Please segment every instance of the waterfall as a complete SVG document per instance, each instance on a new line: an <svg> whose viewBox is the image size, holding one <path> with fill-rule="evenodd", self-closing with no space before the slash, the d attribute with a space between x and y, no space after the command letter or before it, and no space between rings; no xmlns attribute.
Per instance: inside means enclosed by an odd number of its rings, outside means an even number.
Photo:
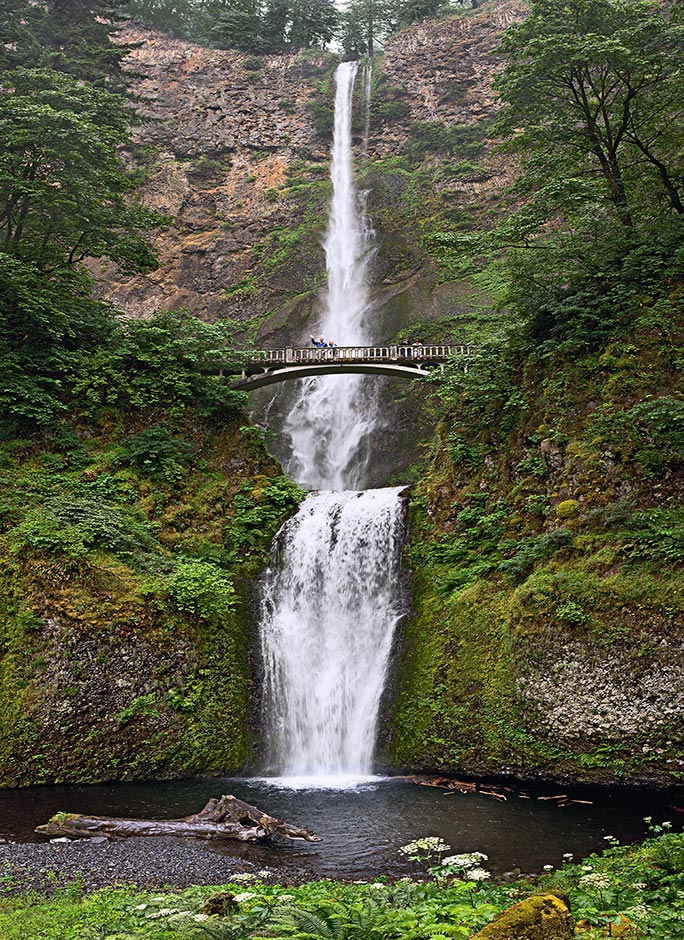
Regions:
<svg viewBox="0 0 684 940"><path fill-rule="evenodd" d="M368 266L372 257L372 230L365 211L365 194L359 194L354 186L352 138L352 101L358 62L346 62L338 66L335 75L336 90L334 131L330 174L333 188L328 227L324 241L328 282L324 309L317 334L340 345L368 344L371 340L368 319L369 301L367 283ZM327 376L305 380L284 425L284 431L290 440L292 456L287 469L291 476L312 489L338 489L363 487L369 455L369 444L377 416L377 379L353 376Z"/></svg>
<svg viewBox="0 0 684 940"><path fill-rule="evenodd" d="M311 495L281 531L271 567L265 572L261 615L267 725L267 748L272 772L291 777L363 776L371 773L379 703L384 685L395 626L401 615L401 553L403 538L403 513L399 487L360 492L327 492Z"/></svg>
<svg viewBox="0 0 684 940"><path fill-rule="evenodd" d="M285 423L292 454L287 470L291 476L318 492L310 495L277 535L271 562L262 580L260 630L264 680L263 708L269 773L293 779L304 778L307 786L322 780L339 784L371 773L379 706L386 676L394 631L402 612L401 549L403 538L403 513L399 487L355 492L364 485L369 455L368 447L378 414L377 379L343 374L306 379ZM325 247L328 286L318 334L341 345L369 343L367 271L372 255L372 230L365 211L365 195L356 191L353 178L352 101L358 62L347 62L336 69L335 121L331 165L333 190Z"/></svg>

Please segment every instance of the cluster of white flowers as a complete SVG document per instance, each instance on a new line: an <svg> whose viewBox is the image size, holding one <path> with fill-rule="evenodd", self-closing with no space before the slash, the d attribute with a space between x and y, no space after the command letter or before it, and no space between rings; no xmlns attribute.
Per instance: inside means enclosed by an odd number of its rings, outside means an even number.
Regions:
<svg viewBox="0 0 684 940"><path fill-rule="evenodd" d="M635 905L623 911L623 914L631 920L637 922L637 923L646 921L650 916L650 910L644 905Z"/></svg>
<svg viewBox="0 0 684 940"><path fill-rule="evenodd" d="M180 910L177 908L162 908L157 911L154 911L146 915L146 919L156 919L169 916L175 914L180 913Z"/></svg>
<svg viewBox="0 0 684 940"><path fill-rule="evenodd" d="M491 873L480 867L476 867L465 872L464 876L465 880L476 882L488 880L491 876Z"/></svg>
<svg viewBox="0 0 684 940"><path fill-rule="evenodd" d="M488 856L480 852L473 852L471 853L465 853L457 855L445 857L442 861L442 865L446 866L466 869L480 866L481 862L488 860Z"/></svg>
<svg viewBox="0 0 684 940"><path fill-rule="evenodd" d="M293 902L296 900L295 896L290 894L285 893L277 895L277 901L279 902L288 903Z"/></svg>
<svg viewBox="0 0 684 940"><path fill-rule="evenodd" d="M258 876L256 874L248 872L241 872L233 875L229 878L229 882L250 883L254 882L258 880Z"/></svg>
<svg viewBox="0 0 684 940"><path fill-rule="evenodd" d="M272 873L269 869L263 869L258 871L258 877L264 879L270 877Z"/></svg>
<svg viewBox="0 0 684 940"><path fill-rule="evenodd" d="M611 879L608 875L598 872L594 872L581 877L578 882L581 887L592 887L600 890L610 887L611 883Z"/></svg>
<svg viewBox="0 0 684 940"><path fill-rule="evenodd" d="M239 904L251 899L257 896L254 892L242 892L234 895L234 901Z"/></svg>
<svg viewBox="0 0 684 940"><path fill-rule="evenodd" d="M409 843L399 848L399 852L408 856L414 856L423 853L437 854L450 850L451 846L442 841L441 837L429 836Z"/></svg>
<svg viewBox="0 0 684 940"><path fill-rule="evenodd" d="M643 882L636 882L632 884L629 887L634 890L643 890L647 888L647 884Z"/></svg>

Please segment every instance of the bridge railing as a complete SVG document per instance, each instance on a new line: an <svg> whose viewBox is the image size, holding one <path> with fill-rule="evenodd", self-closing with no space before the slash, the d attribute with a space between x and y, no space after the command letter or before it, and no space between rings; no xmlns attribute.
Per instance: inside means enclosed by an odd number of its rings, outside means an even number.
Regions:
<svg viewBox="0 0 684 940"><path fill-rule="evenodd" d="M371 362L376 360L401 362L414 361L443 361L452 355L466 356L475 356L475 347L468 345L419 345L359 346L327 347L322 348L312 347L292 347L261 351L256 360L260 363L275 365L345 361Z"/></svg>

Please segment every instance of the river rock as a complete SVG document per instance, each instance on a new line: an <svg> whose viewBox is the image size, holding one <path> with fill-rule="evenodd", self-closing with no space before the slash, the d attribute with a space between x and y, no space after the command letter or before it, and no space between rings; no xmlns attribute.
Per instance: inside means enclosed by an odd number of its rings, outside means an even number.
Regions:
<svg viewBox="0 0 684 940"><path fill-rule="evenodd" d="M531 896L498 915L492 922L471 938L471 940L572 940L574 933L574 922L567 904L562 897L552 894Z"/></svg>

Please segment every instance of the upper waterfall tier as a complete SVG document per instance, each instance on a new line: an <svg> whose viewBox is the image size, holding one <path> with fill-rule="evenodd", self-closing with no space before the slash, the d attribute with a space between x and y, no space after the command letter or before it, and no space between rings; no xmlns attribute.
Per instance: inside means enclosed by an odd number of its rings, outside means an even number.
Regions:
<svg viewBox="0 0 684 940"><path fill-rule="evenodd" d="M320 327L326 341L339 345L368 343L371 338L368 321L367 269L372 253L371 229L366 217L363 194L358 193L354 185L352 135L352 111L354 87L358 62L345 62L338 66L335 75L336 90L334 131L330 173L333 189L328 226L324 242L328 280L325 305ZM284 431L290 441L291 457L287 466L288 473L304 485L316 489L360 488L365 485L370 439L377 417L377 380L354 376L313 378L305 380L284 424Z"/></svg>

